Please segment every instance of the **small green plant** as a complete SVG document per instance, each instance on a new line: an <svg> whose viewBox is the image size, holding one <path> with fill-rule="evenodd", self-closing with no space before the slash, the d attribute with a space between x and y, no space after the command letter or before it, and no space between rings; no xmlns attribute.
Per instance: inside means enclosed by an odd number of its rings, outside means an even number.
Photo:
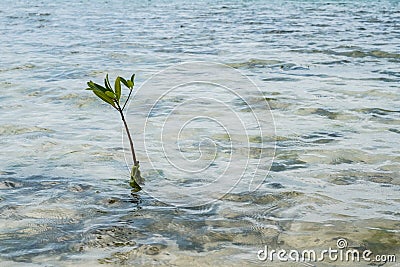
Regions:
<svg viewBox="0 0 400 267"><path fill-rule="evenodd" d="M97 84L92 81L86 82L89 87L85 90L91 90L98 97L105 102L109 104L118 111L121 117L127 135L129 140L132 156L133 162L133 166L131 172L130 186L136 191L142 190L139 184L143 184L144 180L141 176L139 168L139 162L136 157L132 138L123 112L131 96L133 90L134 84L134 80L135 74L133 74L129 80L123 78L119 76L115 79L114 87L113 89L111 85L107 74L104 80L104 86ZM129 89L129 93L122 106L120 102L121 96L121 83Z"/></svg>

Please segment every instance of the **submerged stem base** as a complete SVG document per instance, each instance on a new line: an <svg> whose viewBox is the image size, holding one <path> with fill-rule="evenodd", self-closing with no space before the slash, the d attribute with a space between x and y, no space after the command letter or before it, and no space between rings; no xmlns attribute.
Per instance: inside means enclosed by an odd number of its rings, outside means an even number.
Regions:
<svg viewBox="0 0 400 267"><path fill-rule="evenodd" d="M144 180L141 176L141 174L139 168L139 164L132 166L131 174L131 178L129 183L131 187L132 187L134 192L138 192L138 191L142 190L140 184L144 184Z"/></svg>

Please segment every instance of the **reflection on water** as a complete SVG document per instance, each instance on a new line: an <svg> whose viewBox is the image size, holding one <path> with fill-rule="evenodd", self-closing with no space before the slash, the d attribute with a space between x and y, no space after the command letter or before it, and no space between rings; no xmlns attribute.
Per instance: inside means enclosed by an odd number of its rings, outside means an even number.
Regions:
<svg viewBox="0 0 400 267"><path fill-rule="evenodd" d="M194 3L139 1L128 5L115 1L87 1L71 4L64 1L32 3L5 0L0 3L2 63L0 67L0 260L4 266L32 265L63 266L111 264L117 265L234 266L260 266L256 252L266 244L272 248L321 250L334 247L338 238L346 238L350 246L362 250L368 249L377 254L399 254L400 241L399 208L400 164L399 29L399 3L395 1L373 2L279 2L238 2L228 3L205 1ZM267 101L273 113L276 127L275 136L250 135L251 155L257 159L270 144L276 142L276 154L267 178L255 193L239 187L214 203L193 208L178 208L158 201L146 193L131 196L128 184L129 172L124 159L124 149L118 117L83 89L88 79L101 81L107 71L111 76L136 74L138 86L157 72L176 63L201 60L223 63L242 72L256 82L264 95L249 97L253 106ZM229 159L229 137L216 126L212 132L183 132L179 150L191 160L196 160L199 145L222 161ZM177 95L160 101L153 115L163 114L187 96ZM151 103L152 99L135 99L129 108L132 120L145 118L145 110L134 106L135 102ZM229 99L237 112L250 114L248 107L241 99ZM151 169L152 182L167 177L171 169ZM132 124L133 135L139 139L143 131ZM193 121L192 128L199 128L203 121ZM357 266L339 262L334 262L339 266ZM270 166L259 166L267 173ZM317 266L332 266L328 261Z"/></svg>

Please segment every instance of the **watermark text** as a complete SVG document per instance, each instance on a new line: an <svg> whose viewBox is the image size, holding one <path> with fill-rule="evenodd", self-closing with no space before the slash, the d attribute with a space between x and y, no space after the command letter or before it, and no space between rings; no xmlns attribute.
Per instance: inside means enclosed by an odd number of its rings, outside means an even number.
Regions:
<svg viewBox="0 0 400 267"><path fill-rule="evenodd" d="M260 261L278 261L285 262L289 261L300 262L319 262L326 261L359 262L378 262L382 263L391 262L396 262L396 254L376 255L370 250L360 250L353 248L349 248L346 239L341 238L337 240L335 248L330 247L321 251L311 250L301 250L269 249L267 245L265 245L264 249L258 251L257 256Z"/></svg>

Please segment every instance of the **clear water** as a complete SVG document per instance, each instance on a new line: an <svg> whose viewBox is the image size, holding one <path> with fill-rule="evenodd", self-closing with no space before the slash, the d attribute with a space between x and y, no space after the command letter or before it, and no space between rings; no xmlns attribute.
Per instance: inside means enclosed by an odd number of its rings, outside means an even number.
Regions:
<svg viewBox="0 0 400 267"><path fill-rule="evenodd" d="M200 1L196 3L173 1L31 1L0 1L1 52L0 63L0 259L2 266L68 266L109 264L120 265L227 266L260 265L256 253L266 244L274 248L295 249L323 249L334 246L337 238L346 238L351 246L370 249L377 254L399 254L400 236L400 3L396 1L231 1ZM174 64L191 61L206 61L222 63L239 70L257 84L270 105L276 126L276 148L274 161L266 179L256 192L236 189L217 201L201 207L179 208L159 201L147 193L131 194L128 184L129 172L127 168L118 115L84 89L87 80L101 81L107 72L112 76L136 74L138 87L154 74ZM134 113L134 103L148 100L137 96L130 106L129 118L144 119L145 113ZM147 185L154 187L162 176L157 173L151 175ZM185 139L184 148L190 149L196 140ZM134 135L138 136L142 129L134 129ZM164 160L153 156L153 162Z"/></svg>

